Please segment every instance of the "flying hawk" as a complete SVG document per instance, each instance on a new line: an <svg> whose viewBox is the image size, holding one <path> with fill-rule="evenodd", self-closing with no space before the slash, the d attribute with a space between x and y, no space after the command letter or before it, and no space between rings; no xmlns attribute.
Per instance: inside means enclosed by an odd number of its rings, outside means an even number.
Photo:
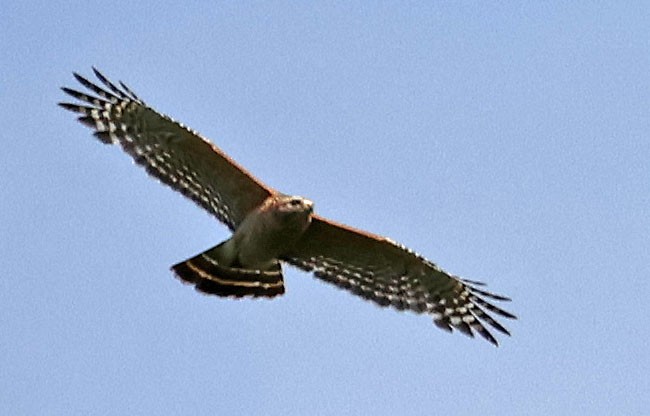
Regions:
<svg viewBox="0 0 650 416"><path fill-rule="evenodd" d="M58 103L61 107L79 114L79 121L95 130L94 135L105 144L117 144L151 175L192 200L229 227L233 234L229 239L187 260L172 266L175 275L201 292L226 297L273 297L285 293L281 263L285 262L313 274L318 278L380 305L432 315L436 326L451 332L454 328L471 337L476 332L495 345L499 345L485 324L509 336L508 331L488 313L516 320L514 315L494 305L491 301L506 301L510 299L481 289L482 283L463 279L447 273L430 261L392 240L331 221L315 214L313 202L300 196L283 194L265 185L197 132L150 107L122 82L116 85L93 67L94 72L102 87L75 73L74 77L89 93L63 87L63 91L82 104Z"/></svg>

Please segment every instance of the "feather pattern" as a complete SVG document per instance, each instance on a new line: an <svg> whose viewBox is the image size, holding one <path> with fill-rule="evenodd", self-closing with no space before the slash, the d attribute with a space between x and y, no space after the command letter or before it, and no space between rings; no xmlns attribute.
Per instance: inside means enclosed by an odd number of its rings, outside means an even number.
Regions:
<svg viewBox="0 0 650 416"><path fill-rule="evenodd" d="M250 174L198 133L149 107L123 83L119 87L94 68L96 76L104 88L75 73L75 78L89 93L63 87L62 91L84 104L58 103L65 109L80 114L79 121L95 130L94 135L105 144L117 144L151 175L189 198L216 217L234 231L248 213L274 192L259 182Z"/></svg>
<svg viewBox="0 0 650 416"><path fill-rule="evenodd" d="M411 250L388 239L358 230L315 216L310 227L292 251L282 259L306 271L313 272L316 277L382 306L390 306L399 310L408 310L432 315L437 326L448 331L455 329L471 337L475 332L497 346L497 340L483 323L509 336L510 332L486 312L483 308L497 315L514 320L514 315L488 302L484 298L505 301L510 299L477 288L478 282L466 281L447 273L434 264Z"/></svg>

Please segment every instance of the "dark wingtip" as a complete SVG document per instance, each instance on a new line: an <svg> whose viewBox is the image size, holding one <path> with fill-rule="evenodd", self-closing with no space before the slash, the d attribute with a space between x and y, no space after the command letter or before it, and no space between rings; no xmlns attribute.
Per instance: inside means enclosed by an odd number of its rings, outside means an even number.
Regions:
<svg viewBox="0 0 650 416"><path fill-rule="evenodd" d="M517 316L509 312L502 310L501 311L501 316L506 317L504 318L516 320L518 319Z"/></svg>
<svg viewBox="0 0 650 416"><path fill-rule="evenodd" d="M495 319L488 323L494 328L501 332L502 333L508 336L511 336L511 334L509 330L502 325L497 321Z"/></svg>
<svg viewBox="0 0 650 416"><path fill-rule="evenodd" d="M452 328L446 320L440 319L436 319L434 318L433 322L435 326L445 331L450 333L453 332Z"/></svg>
<svg viewBox="0 0 650 416"><path fill-rule="evenodd" d="M495 338L490 334L488 332L489 336L482 334L485 339L493 345L498 348L499 346L499 344L496 338Z"/></svg>
<svg viewBox="0 0 650 416"><path fill-rule="evenodd" d="M142 101L139 96L134 93L133 90L128 87L124 82L120 81L119 82L120 85L128 95L130 95L131 98L135 100Z"/></svg>
<svg viewBox="0 0 650 416"><path fill-rule="evenodd" d="M483 327L482 330L476 329L476 333L477 332L486 340L496 347L499 347L499 344L497 340L487 329Z"/></svg>
<svg viewBox="0 0 650 416"><path fill-rule="evenodd" d="M97 131L93 133L93 137L94 136L103 143L108 145L113 144L113 138L112 138L110 133L106 131Z"/></svg>
<svg viewBox="0 0 650 416"><path fill-rule="evenodd" d="M454 276L463 282L471 285L482 286L486 286L487 284L485 282L467 279L461 278L457 276Z"/></svg>
<svg viewBox="0 0 650 416"><path fill-rule="evenodd" d="M99 69L98 71L97 67L93 65L91 67L94 74L98 79L105 83L109 80L107 78Z"/></svg>
<svg viewBox="0 0 650 416"><path fill-rule="evenodd" d="M106 85L110 85L111 84L107 77L102 74L95 66L92 66L92 69L95 75L100 81Z"/></svg>
<svg viewBox="0 0 650 416"><path fill-rule="evenodd" d="M466 322L462 321L460 323L456 324L452 324L454 328L458 330L460 332L470 337L470 338L474 338L474 334L471 328Z"/></svg>
<svg viewBox="0 0 650 416"><path fill-rule="evenodd" d="M69 111L77 112L78 106L70 103L62 102L58 102L57 105Z"/></svg>
<svg viewBox="0 0 650 416"><path fill-rule="evenodd" d="M77 81L84 85L85 85L90 82L90 81L78 73L77 72L73 72L73 75Z"/></svg>

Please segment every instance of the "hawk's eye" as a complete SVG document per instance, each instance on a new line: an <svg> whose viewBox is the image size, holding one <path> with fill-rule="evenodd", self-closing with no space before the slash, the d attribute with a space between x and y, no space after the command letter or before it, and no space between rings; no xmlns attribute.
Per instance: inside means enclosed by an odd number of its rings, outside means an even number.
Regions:
<svg viewBox="0 0 650 416"><path fill-rule="evenodd" d="M296 206L302 205L301 204L302 201L299 199L293 199L290 201L290 205L295 207Z"/></svg>

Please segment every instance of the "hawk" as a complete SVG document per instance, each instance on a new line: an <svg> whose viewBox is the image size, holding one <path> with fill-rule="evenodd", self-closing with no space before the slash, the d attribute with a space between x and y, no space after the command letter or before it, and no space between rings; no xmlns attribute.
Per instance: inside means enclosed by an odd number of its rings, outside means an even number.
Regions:
<svg viewBox="0 0 650 416"><path fill-rule="evenodd" d="M117 144L151 175L170 187L186 196L226 225L233 233L229 239L187 260L171 266L175 275L201 292L224 297L274 297L285 293L281 262L295 266L323 280L382 306L432 315L437 326L452 333L454 329L473 337L475 332L495 345L499 345L488 326L510 336L507 329L489 314L515 319L514 315L494 305L492 301L507 301L511 299L483 290L484 283L468 280L449 274L427 259L388 238L369 233L331 221L314 213L314 204L306 198L281 193L265 185L200 134L150 107L122 82L115 84L93 67L94 73L102 87L75 73L74 77L88 92L62 87L63 91L81 103L58 103L65 109L79 114L79 121L95 130L93 135L106 144Z"/></svg>

